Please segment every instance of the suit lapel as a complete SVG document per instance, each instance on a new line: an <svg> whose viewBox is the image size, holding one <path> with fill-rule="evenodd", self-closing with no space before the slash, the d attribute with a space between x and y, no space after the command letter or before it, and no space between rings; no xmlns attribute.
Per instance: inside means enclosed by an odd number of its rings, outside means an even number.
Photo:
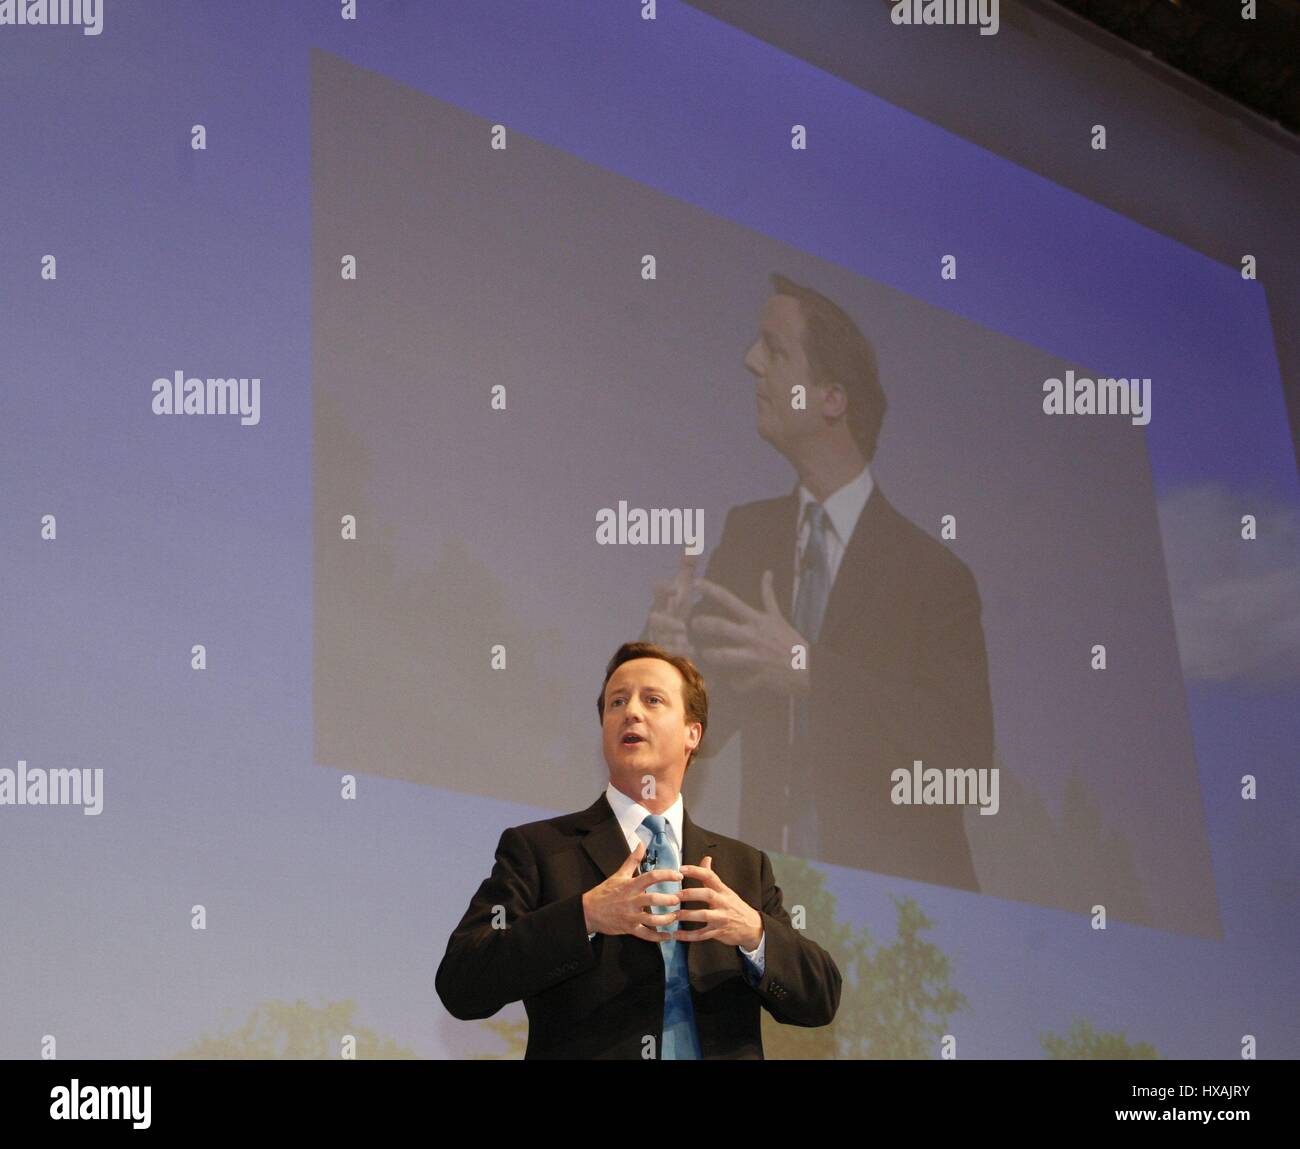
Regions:
<svg viewBox="0 0 1300 1149"><path fill-rule="evenodd" d="M594 803L580 815L579 826L587 830L582 839L582 846L604 877L609 878L627 858L629 851L621 827L603 791Z"/></svg>
<svg viewBox="0 0 1300 1149"><path fill-rule="evenodd" d="M700 865L704 856L715 850L717 844L713 837L701 829L691 820L688 812L683 807L683 837L682 862L691 865ZM687 889L702 886L702 882L695 878L685 877L682 886Z"/></svg>
<svg viewBox="0 0 1300 1149"><path fill-rule="evenodd" d="M894 600L889 591L890 563L897 556L893 539L896 514L877 484L865 504L846 545L827 603L820 634L834 645L834 636L851 633L850 623Z"/></svg>
<svg viewBox="0 0 1300 1149"><path fill-rule="evenodd" d="M778 512L773 521L774 528L762 542L766 553L758 568L758 584L754 587L753 605L760 610L762 603L761 580L763 569L773 570L773 589L779 606L788 621L793 618L793 571L797 540L799 499L797 482L795 489L778 507Z"/></svg>

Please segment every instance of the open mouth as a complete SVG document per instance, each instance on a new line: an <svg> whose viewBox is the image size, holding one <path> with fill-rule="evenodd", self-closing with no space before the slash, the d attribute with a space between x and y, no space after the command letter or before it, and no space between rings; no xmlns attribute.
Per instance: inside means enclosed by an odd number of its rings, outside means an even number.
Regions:
<svg viewBox="0 0 1300 1149"><path fill-rule="evenodd" d="M623 735L621 742L626 746L633 745L638 745L643 743L647 740L638 735L633 734Z"/></svg>

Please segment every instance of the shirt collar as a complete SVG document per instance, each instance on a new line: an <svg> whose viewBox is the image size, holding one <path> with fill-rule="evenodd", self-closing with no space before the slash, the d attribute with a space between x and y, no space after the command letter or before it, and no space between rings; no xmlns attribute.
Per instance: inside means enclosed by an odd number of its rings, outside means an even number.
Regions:
<svg viewBox="0 0 1300 1149"><path fill-rule="evenodd" d="M618 789L610 782L607 786L605 794L626 838L630 838L636 829L651 812ZM675 801L663 814L672 832L679 851L682 843L682 822L684 805L680 791Z"/></svg>
<svg viewBox="0 0 1300 1149"><path fill-rule="evenodd" d="M874 482L868 465L864 464L862 471L854 478L827 497L823 504L826 515L841 542L846 542L850 537L874 487ZM813 496L801 482L798 488L800 503L796 522L801 526L807 503L815 501Z"/></svg>

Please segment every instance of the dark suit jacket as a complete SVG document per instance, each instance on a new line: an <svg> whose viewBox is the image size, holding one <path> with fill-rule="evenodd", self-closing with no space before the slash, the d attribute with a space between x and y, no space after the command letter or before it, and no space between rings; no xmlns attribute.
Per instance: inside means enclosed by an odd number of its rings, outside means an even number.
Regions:
<svg viewBox="0 0 1300 1149"><path fill-rule="evenodd" d="M711 699L704 754L717 749L739 727L742 740L741 836L768 850L782 849L780 796L789 771L814 794L819 822L819 860L977 891L978 887L959 806L896 806L890 802L891 772L921 759L926 768L990 768L993 764L993 726L980 598L971 570L945 546L902 516L889 502L877 482L846 545L827 605L818 641L809 648L810 734L790 750L787 698L768 693L738 694L701 658ZM728 513L720 543L710 557L706 576L761 609L761 573L771 568L777 600L790 617L798 487L791 494L734 507ZM718 610L707 600L701 600L690 619Z"/></svg>
<svg viewBox="0 0 1300 1149"><path fill-rule="evenodd" d="M664 958L658 945L629 935L587 935L581 894L606 880L626 859L630 849L604 793L587 810L504 830L491 874L480 886L451 938L436 975L436 990L450 1014L464 1020L485 1018L522 998L530 1022L526 1058L642 1058L647 1034L653 1036L656 1057L662 1041L665 980ZM764 975L755 983L737 947L712 940L684 944L701 1051L704 1058L762 1059L761 1006L783 1023L810 1027L830 1024L838 1007L842 977L828 953L791 925L767 855L743 843L696 826L684 810L682 862L698 865L707 853L720 879L762 914L766 940ZM492 928L495 906L503 907L508 929ZM699 928L700 923L682 921L680 929ZM701 885L688 877L684 890Z"/></svg>

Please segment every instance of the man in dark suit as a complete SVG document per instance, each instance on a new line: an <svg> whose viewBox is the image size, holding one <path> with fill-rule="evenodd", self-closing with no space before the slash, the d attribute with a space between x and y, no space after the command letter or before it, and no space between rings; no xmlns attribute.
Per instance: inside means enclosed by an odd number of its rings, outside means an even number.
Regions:
<svg viewBox="0 0 1300 1149"><path fill-rule="evenodd" d="M741 730L741 835L761 846L828 862L971 890L979 889L959 806L895 804L891 774L899 768L988 769L993 766L993 725L979 593L970 569L945 546L902 516L885 497L869 468L886 407L873 350L849 317L830 299L777 274L745 365L757 380L758 433L789 461L799 477L792 493L731 508L705 578L696 582L689 556L673 583L658 585L644 635L667 649L697 658L711 676L716 747ZM696 586L705 596L692 608ZM791 656L801 646L806 662Z"/></svg>
<svg viewBox="0 0 1300 1149"><path fill-rule="evenodd" d="M842 978L830 955L792 926L766 853L696 825L685 812L681 782L707 728L709 700L703 680L692 662L645 643L623 645L608 665L598 704L610 785L587 810L507 829L500 838L491 875L481 884L451 938L436 975L436 989L448 1012L465 1021L491 1016L507 1003L522 999L530 1021L526 1058L762 1059L761 1007L784 1023L809 1027L830 1025L838 1006Z"/></svg>

